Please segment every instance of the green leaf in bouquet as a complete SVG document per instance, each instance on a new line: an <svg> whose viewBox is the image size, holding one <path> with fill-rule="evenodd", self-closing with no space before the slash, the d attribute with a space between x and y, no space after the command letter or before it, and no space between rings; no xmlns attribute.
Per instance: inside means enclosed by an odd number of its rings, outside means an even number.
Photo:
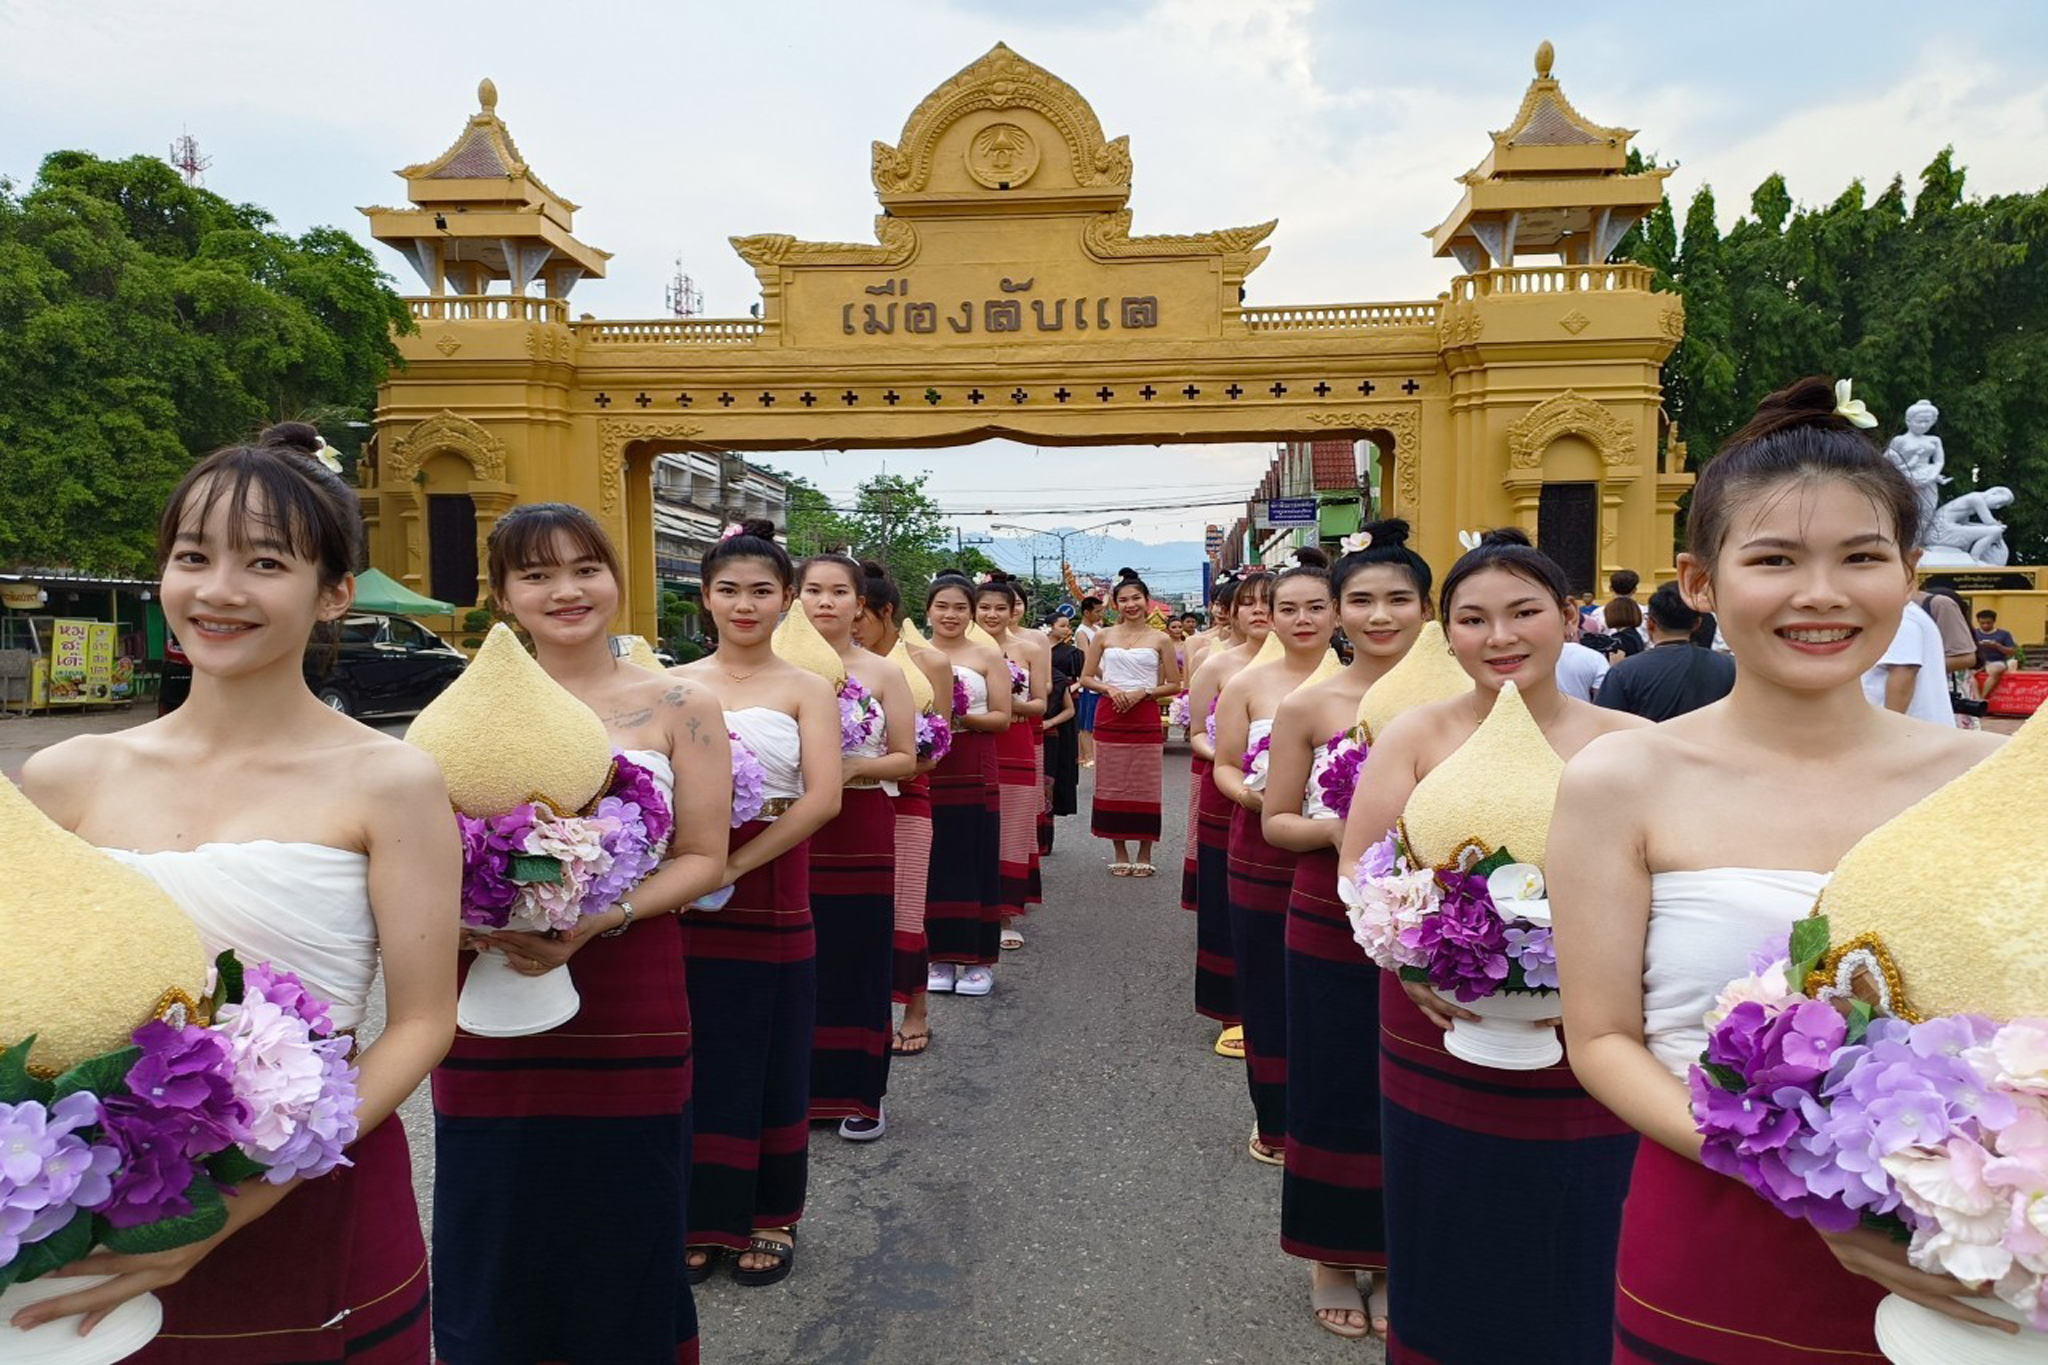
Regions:
<svg viewBox="0 0 2048 1365"><path fill-rule="evenodd" d="M14 1046L0 1053L0 1103L16 1104L32 1100L46 1104L51 1098L53 1087L50 1081L32 1075L27 1069L29 1056L38 1035L32 1034Z"/></svg>
<svg viewBox="0 0 2048 1365"><path fill-rule="evenodd" d="M1398 969L1399 979L1408 982L1413 982L1421 984L1428 984L1430 979L1427 969L1410 966L1403 966Z"/></svg>
<svg viewBox="0 0 2048 1365"><path fill-rule="evenodd" d="M215 958L216 984L212 1000L213 1010L217 1013L223 1004L241 1004L244 993L244 970L233 950L225 950Z"/></svg>
<svg viewBox="0 0 2048 1365"><path fill-rule="evenodd" d="M509 861L509 880L519 884L557 884L562 881L563 873L560 860L552 855L513 854Z"/></svg>
<svg viewBox="0 0 2048 1365"><path fill-rule="evenodd" d="M1864 1209L1860 1215L1861 1224L1880 1232L1902 1246L1911 1243L1913 1230L1895 1214L1878 1214Z"/></svg>
<svg viewBox="0 0 2048 1365"><path fill-rule="evenodd" d="M188 1214L134 1227L107 1230L103 1239L107 1247L122 1254L149 1254L168 1250L205 1240L221 1230L228 1217L223 1195L211 1176L202 1169L183 1192L192 1209Z"/></svg>
<svg viewBox="0 0 2048 1365"><path fill-rule="evenodd" d="M250 1157L238 1147L232 1146L203 1161L207 1171L216 1183L225 1186L234 1186L256 1178L269 1169L266 1165Z"/></svg>
<svg viewBox="0 0 2048 1365"><path fill-rule="evenodd" d="M92 1250L93 1215L82 1208L59 1230L43 1240L23 1247L13 1262L0 1268L0 1290L17 1281L33 1280L81 1259Z"/></svg>
<svg viewBox="0 0 2048 1365"><path fill-rule="evenodd" d="M1805 980L1827 953L1831 941L1827 916L1812 916L1795 922L1789 938L1788 955L1791 965L1787 980L1793 990L1803 992Z"/></svg>
<svg viewBox="0 0 2048 1365"><path fill-rule="evenodd" d="M1846 1014L1847 1024L1845 1043L1851 1045L1859 1043L1866 1034L1875 1012L1873 1006L1867 1001L1853 997L1849 1000Z"/></svg>
<svg viewBox="0 0 2048 1365"><path fill-rule="evenodd" d="M1514 863L1518 860L1504 846L1495 850L1492 854L1472 865L1467 874L1484 879L1500 868Z"/></svg>
<svg viewBox="0 0 2048 1365"><path fill-rule="evenodd" d="M59 1099L81 1091L103 1098L121 1093L125 1086L127 1074L141 1055L141 1048L132 1046L84 1060L55 1079L52 1098Z"/></svg>
<svg viewBox="0 0 2048 1365"><path fill-rule="evenodd" d="M1742 1077L1733 1069L1725 1065L1702 1060L1699 1064L1700 1069L1705 1073L1722 1089L1735 1093L1741 1093L1746 1087Z"/></svg>

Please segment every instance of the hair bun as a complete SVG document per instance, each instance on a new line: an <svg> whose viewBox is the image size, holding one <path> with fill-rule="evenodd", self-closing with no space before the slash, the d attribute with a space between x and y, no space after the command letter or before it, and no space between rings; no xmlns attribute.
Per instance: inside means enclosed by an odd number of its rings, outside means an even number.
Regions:
<svg viewBox="0 0 2048 1365"><path fill-rule="evenodd" d="M1482 536L1480 542L1481 546L1500 545L1513 545L1533 548L1533 543L1526 530L1516 526L1505 526L1488 530Z"/></svg>
<svg viewBox="0 0 2048 1365"><path fill-rule="evenodd" d="M1328 569L1330 562L1330 556L1318 546L1302 546L1295 551L1295 559L1298 566L1313 569Z"/></svg>
<svg viewBox="0 0 2048 1365"><path fill-rule="evenodd" d="M1367 523L1359 529L1371 537L1372 548L1397 548L1406 545L1411 535L1411 525L1403 518L1389 518Z"/></svg>
<svg viewBox="0 0 2048 1365"><path fill-rule="evenodd" d="M261 433L258 444L262 447L287 450L310 456L319 450L323 442L318 430L312 425L301 422L285 422L272 425Z"/></svg>
<svg viewBox="0 0 2048 1365"><path fill-rule="evenodd" d="M765 540L774 540L776 536L776 529L772 521L762 518L750 518L742 521L740 526L741 534Z"/></svg>
<svg viewBox="0 0 2048 1365"><path fill-rule="evenodd" d="M1133 580L1139 577L1137 573L1134 569L1128 567L1122 567L1118 569L1117 574L1119 580Z"/></svg>
<svg viewBox="0 0 2048 1365"><path fill-rule="evenodd" d="M1847 431L1858 430L1847 419L1838 415L1835 382L1826 376L1816 375L1803 378L1769 395L1760 403L1748 422L1728 439L1728 446L1760 440L1784 431L1805 427Z"/></svg>
<svg viewBox="0 0 2048 1365"><path fill-rule="evenodd" d="M864 559L857 562L864 577L871 579L887 579L889 575L888 570L880 562L870 559Z"/></svg>

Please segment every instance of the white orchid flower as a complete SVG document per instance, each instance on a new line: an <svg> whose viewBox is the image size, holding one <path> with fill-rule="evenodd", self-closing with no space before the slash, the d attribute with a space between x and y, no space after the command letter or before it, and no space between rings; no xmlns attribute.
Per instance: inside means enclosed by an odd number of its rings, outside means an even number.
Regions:
<svg viewBox="0 0 2048 1365"><path fill-rule="evenodd" d="M343 464L333 448L327 444L324 438L319 438L317 447L312 453L314 458L328 471L338 475L343 472Z"/></svg>
<svg viewBox="0 0 2048 1365"><path fill-rule="evenodd" d="M1462 548L1468 551L1478 548L1483 539L1483 533L1477 530L1460 530L1457 537Z"/></svg>
<svg viewBox="0 0 2048 1365"><path fill-rule="evenodd" d="M1835 391L1837 403L1833 414L1845 419L1858 428L1869 429L1878 426L1877 418L1870 413L1862 401L1851 396L1852 380L1845 378L1837 381Z"/></svg>
<svg viewBox="0 0 2048 1365"><path fill-rule="evenodd" d="M1361 531L1344 537L1340 541L1341 552L1345 554L1358 553L1370 548L1372 541L1371 533L1366 531Z"/></svg>

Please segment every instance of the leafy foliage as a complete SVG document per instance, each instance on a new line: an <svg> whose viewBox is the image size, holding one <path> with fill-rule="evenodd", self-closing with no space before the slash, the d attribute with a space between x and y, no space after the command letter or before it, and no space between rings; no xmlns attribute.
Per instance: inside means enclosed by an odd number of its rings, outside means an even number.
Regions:
<svg viewBox="0 0 2048 1365"><path fill-rule="evenodd" d="M1950 478L1943 497L1995 485L2011 486L2021 496L2008 513L2014 562L2048 560L2048 500L2028 494L2048 489L2048 424L2031 400L2048 382L2048 190L1978 199L1965 196L1965 173L1948 148L1923 169L1915 196L1898 177L1872 200L1858 181L1824 207L1796 207L1782 176L1771 175L1752 194L1748 211L1724 235L1717 226L1712 188L1698 191L1678 224L1668 200L1623 242L1620 254L1653 267L1660 287L1678 290L1686 302L1686 337L1665 364L1666 403L1698 461L1710 456L1768 393L1805 374L1850 375L1887 435L1903 429L1903 409L1923 396L1938 404Z"/></svg>
<svg viewBox="0 0 2048 1365"><path fill-rule="evenodd" d="M916 612L924 588L941 569L958 568L972 575L996 568L994 562L975 548L959 546L937 503L926 490L927 474L914 477L881 474L860 484L852 508L837 508L823 492L799 476L776 471L789 485L788 541L791 552L798 558L829 551L847 553L884 564L902 589L906 605Z"/></svg>
<svg viewBox="0 0 2048 1365"><path fill-rule="evenodd" d="M299 417L327 421L335 445L352 446L346 420L367 416L378 385L398 358L391 331L412 326L404 306L364 246L338 228L314 227L297 238L278 230L268 212L186 185L169 166L145 156L110 162L79 151L48 156L26 194L0 180L0 561L133 573L151 568L155 520L171 488L198 453L246 437L269 422Z"/></svg>

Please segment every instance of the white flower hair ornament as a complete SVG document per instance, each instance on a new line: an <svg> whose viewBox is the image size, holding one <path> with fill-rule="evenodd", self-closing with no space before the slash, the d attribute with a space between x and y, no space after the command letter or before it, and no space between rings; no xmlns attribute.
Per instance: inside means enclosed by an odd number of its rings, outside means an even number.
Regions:
<svg viewBox="0 0 2048 1365"><path fill-rule="evenodd" d="M317 462L329 472L339 476L343 471L343 464L333 448L325 441L324 437L320 437L312 456Z"/></svg>
<svg viewBox="0 0 2048 1365"><path fill-rule="evenodd" d="M1457 535L1459 543L1464 550L1468 551L1477 549L1483 541L1483 532L1476 530L1460 530Z"/></svg>
<svg viewBox="0 0 2048 1365"><path fill-rule="evenodd" d="M1863 402L1851 396L1852 380L1845 378L1837 381L1835 385L1836 406L1832 414L1844 419L1860 429L1875 428L1878 424L1877 418L1871 414Z"/></svg>
<svg viewBox="0 0 2048 1365"><path fill-rule="evenodd" d="M1371 532L1360 531L1343 537L1340 542L1340 549L1343 554L1349 554L1361 552L1370 548L1373 542Z"/></svg>

